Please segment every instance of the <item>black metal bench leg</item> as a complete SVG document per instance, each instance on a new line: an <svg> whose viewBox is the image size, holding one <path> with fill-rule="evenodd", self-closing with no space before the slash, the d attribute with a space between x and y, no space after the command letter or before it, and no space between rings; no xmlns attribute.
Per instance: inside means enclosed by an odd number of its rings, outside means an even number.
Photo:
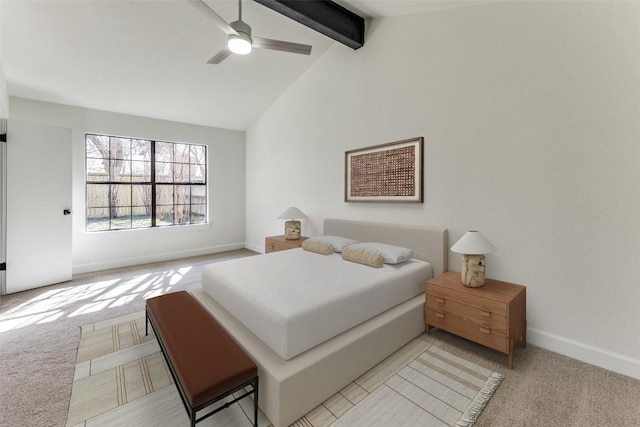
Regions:
<svg viewBox="0 0 640 427"><path fill-rule="evenodd" d="M258 427L258 393L259 381L259 377L256 377L254 385L254 427Z"/></svg>

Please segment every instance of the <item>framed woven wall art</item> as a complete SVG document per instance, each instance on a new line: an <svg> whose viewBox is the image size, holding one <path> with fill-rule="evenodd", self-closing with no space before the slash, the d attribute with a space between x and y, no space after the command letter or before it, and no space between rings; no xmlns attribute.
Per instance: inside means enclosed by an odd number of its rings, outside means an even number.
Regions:
<svg viewBox="0 0 640 427"><path fill-rule="evenodd" d="M345 202L410 202L423 203L423 136L410 139L346 151L345 156Z"/></svg>

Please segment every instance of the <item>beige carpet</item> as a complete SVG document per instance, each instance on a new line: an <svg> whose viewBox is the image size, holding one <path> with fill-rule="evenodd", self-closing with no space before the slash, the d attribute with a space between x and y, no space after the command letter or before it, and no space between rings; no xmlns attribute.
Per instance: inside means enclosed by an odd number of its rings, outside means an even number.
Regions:
<svg viewBox="0 0 640 427"><path fill-rule="evenodd" d="M297 427L354 426L468 426L472 425L502 380L502 375L466 361L420 339L416 339L343 389L292 425ZM99 426L103 425L170 426L188 425L188 418L153 334L145 336L144 312L137 312L110 320L95 322L83 327L78 351L67 426ZM251 426L252 400L248 398L199 424L203 426ZM269 426L270 422L260 413L260 426Z"/></svg>

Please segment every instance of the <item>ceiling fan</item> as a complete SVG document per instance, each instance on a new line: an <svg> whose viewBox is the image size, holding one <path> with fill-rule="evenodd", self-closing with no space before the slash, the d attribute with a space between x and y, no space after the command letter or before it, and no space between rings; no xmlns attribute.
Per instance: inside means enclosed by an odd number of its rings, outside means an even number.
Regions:
<svg viewBox="0 0 640 427"><path fill-rule="evenodd" d="M215 20L220 29L228 35L228 41L227 46L210 59L207 63L212 64L218 64L233 53L242 55L250 53L253 48L268 49L300 54L309 55L313 46L283 41L256 37L252 37L251 31L251 27L242 20L242 0L238 0L239 6L239 17L237 21L228 23L221 17L203 0L190 0L190 3L199 7L205 6L207 10Z"/></svg>

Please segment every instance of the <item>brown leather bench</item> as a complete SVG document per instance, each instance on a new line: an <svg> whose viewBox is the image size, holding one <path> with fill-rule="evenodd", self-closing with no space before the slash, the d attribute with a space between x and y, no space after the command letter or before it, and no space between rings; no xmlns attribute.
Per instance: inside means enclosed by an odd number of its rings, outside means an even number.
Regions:
<svg viewBox="0 0 640 427"><path fill-rule="evenodd" d="M258 375L256 365L198 302L185 291L181 291L151 298L146 301L146 314L147 324L151 324L163 354L177 387L191 422L191 426L226 408L247 396L254 394L254 426L257 426L258 410ZM245 393L197 419L197 412L241 390ZM245 391L250 385L253 390ZM144 330L148 334L147 325Z"/></svg>

